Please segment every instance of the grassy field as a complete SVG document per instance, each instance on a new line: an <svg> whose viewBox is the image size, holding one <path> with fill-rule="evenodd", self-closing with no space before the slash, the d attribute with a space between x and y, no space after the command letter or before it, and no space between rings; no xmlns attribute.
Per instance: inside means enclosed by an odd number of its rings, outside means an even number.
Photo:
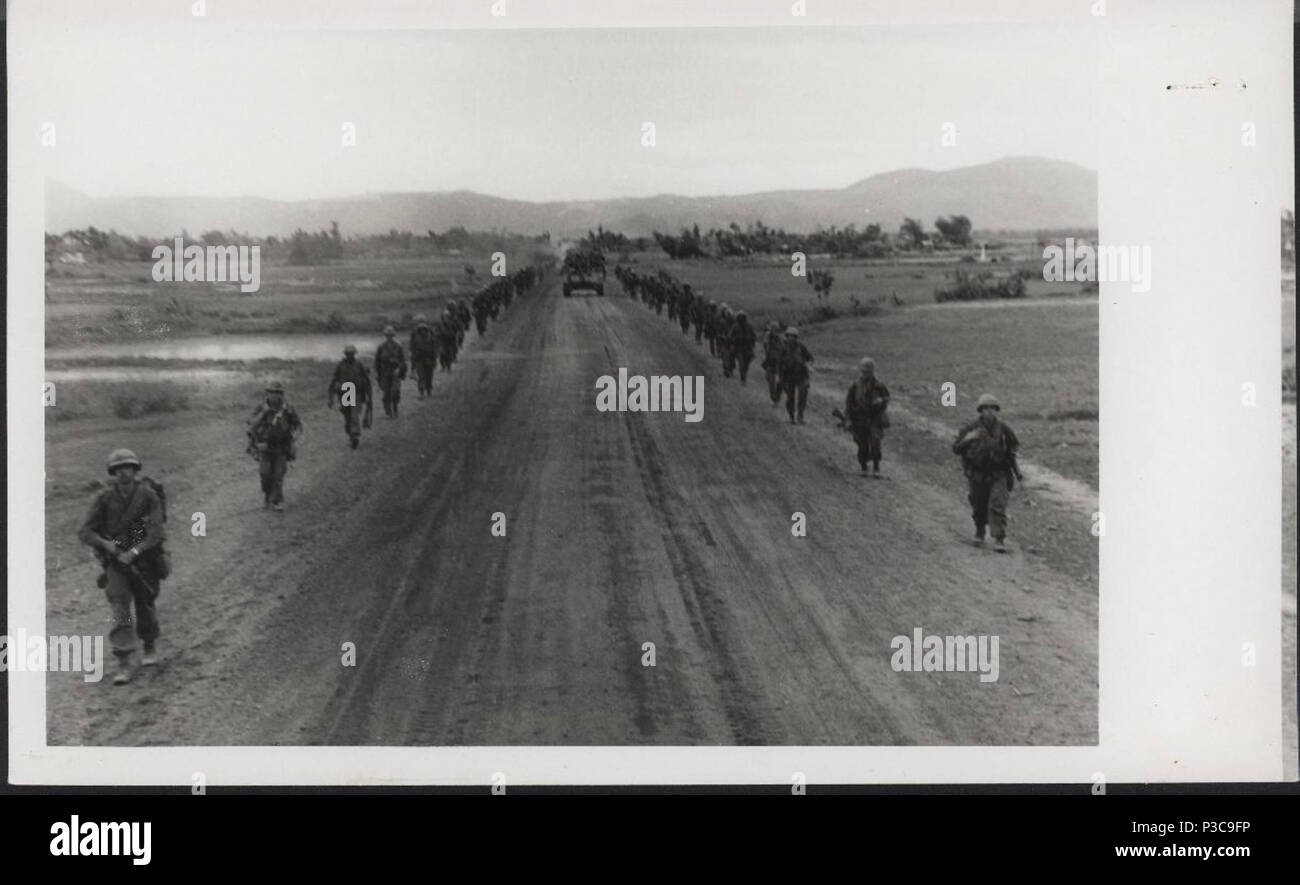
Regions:
<svg viewBox="0 0 1300 885"><path fill-rule="evenodd" d="M450 256L424 260L363 259L306 267L262 263L260 292L242 294L237 283L155 283L150 276L152 263L120 261L74 267L60 266L49 280L46 308L46 346L229 333L374 332L391 322L408 324L415 313L436 314L449 299L471 296L490 279L488 257ZM473 281L463 272L467 263L478 270Z"/></svg>
<svg viewBox="0 0 1300 885"><path fill-rule="evenodd" d="M810 266L832 270L836 279L829 305L837 316L821 320L812 291L803 280L791 276L788 263L734 264L711 261L666 261L662 255L638 254L633 266L643 270L660 267L709 297L747 311L760 329L769 319L800 325L802 338L816 357L814 382L847 390L859 358L869 354L877 360L878 372L902 406L954 427L974 416L974 402L982 392L995 392L1003 402L1003 415L1020 435L1025 456L1063 475L1098 488L1099 348L1097 300L1082 293L1082 284L1042 282L1040 260L971 266L942 260L878 262L811 260ZM1033 269L1039 277L1029 283L1027 300L936 305L934 289L950 285L954 268L985 268L1001 274L1018 268ZM948 408L939 402L943 383L955 383L957 406ZM857 295L860 307L851 306L849 295Z"/></svg>
<svg viewBox="0 0 1300 885"><path fill-rule="evenodd" d="M960 263L956 257L908 258L881 260L842 260L810 256L806 267L831 271L835 278L828 305L842 312L849 312L854 298L861 304L933 304L935 290L953 285L954 271L988 272L999 276L1022 270L1032 275L1026 284L1027 298L1086 295L1082 282L1047 282L1042 279L1043 260L1018 251L1011 261L985 264ZM750 311L791 322L809 314L817 302L805 279L793 276L789 259L778 257L721 261L706 259L668 261L661 252L629 254L629 265L640 272L661 268L687 282L704 295L733 305L743 301Z"/></svg>
<svg viewBox="0 0 1300 885"><path fill-rule="evenodd" d="M43 410L47 427L83 419L112 418L128 421L174 412L209 411L252 412L261 399L267 381L283 382L294 398L308 396L324 398L332 366L324 362L275 360L237 361L201 361L150 359L111 361L97 360L47 361L47 373L55 377L55 405ZM122 377L101 377L103 369L123 371Z"/></svg>

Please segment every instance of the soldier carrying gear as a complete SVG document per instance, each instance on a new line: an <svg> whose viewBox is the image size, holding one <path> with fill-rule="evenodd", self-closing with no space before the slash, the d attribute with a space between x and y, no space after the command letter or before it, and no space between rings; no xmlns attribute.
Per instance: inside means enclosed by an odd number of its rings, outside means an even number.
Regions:
<svg viewBox="0 0 1300 885"><path fill-rule="evenodd" d="M748 368L753 358L757 337L756 333L750 324L746 312L740 310L735 317L735 321L730 333L728 349L737 366L740 379L742 385L746 384Z"/></svg>
<svg viewBox="0 0 1300 885"><path fill-rule="evenodd" d="M396 332L393 326L389 325L384 330L385 341L380 344L374 359L374 368L383 396L383 404L386 415L391 418L398 417L401 389L401 383L407 375L407 366L405 353L395 338Z"/></svg>
<svg viewBox="0 0 1300 885"><path fill-rule="evenodd" d="M779 323L775 321L769 321L764 341L764 358L762 364L769 389L769 393L773 408L780 404L782 389L780 371L781 358L784 348L784 341Z"/></svg>
<svg viewBox="0 0 1300 885"><path fill-rule="evenodd" d="M344 358L337 364L331 380L328 392L328 406L332 409L337 399L343 416L345 432L348 436L353 449L358 448L362 427L370 427L373 413L373 400L370 376L363 363L356 359L357 348L349 343L344 349Z"/></svg>
<svg viewBox="0 0 1300 885"><path fill-rule="evenodd" d="M420 314L415 317L416 326L410 337L410 357L417 376L417 394L420 399L431 394L433 373L437 363L438 351L438 342L433 330L428 324L424 315Z"/></svg>
<svg viewBox="0 0 1300 885"><path fill-rule="evenodd" d="M692 320L694 296L689 284L683 284L681 293L679 297L678 318L679 323L682 334L687 334Z"/></svg>
<svg viewBox="0 0 1300 885"><path fill-rule="evenodd" d="M857 456L861 473L867 476L867 462L872 462L874 477L880 478L881 443L884 429L890 426L886 410L891 397L885 385L875 377L875 361L869 357L864 357L859 364L860 375L848 390L845 408L846 418L858 447Z"/></svg>
<svg viewBox="0 0 1300 885"><path fill-rule="evenodd" d="M472 312L466 303L463 300L459 302L453 301L451 306L458 326L457 339L457 345L458 349L463 346L465 334L472 320Z"/></svg>
<svg viewBox="0 0 1300 885"><path fill-rule="evenodd" d="M978 418L960 429L952 448L962 459L964 472L968 480L968 497L975 526L975 543L980 546L984 542L986 526L991 526L997 552L1006 552L1007 503L1015 480L1021 477L1016 459L1019 443L1012 429L1000 420L1000 404L993 395L985 393L977 401Z"/></svg>
<svg viewBox="0 0 1300 885"><path fill-rule="evenodd" d="M716 330L717 350L721 358L724 377L730 377L735 368L735 355L731 342L731 336L735 321L735 317L730 307L724 302L720 307Z"/></svg>
<svg viewBox="0 0 1300 885"><path fill-rule="evenodd" d="M258 460L261 485L264 496L264 509L283 511L283 481L289 463L296 458L295 435L301 431L302 424L295 410L284 399L284 386L276 382L267 386L264 402L255 410L248 423L249 453Z"/></svg>
<svg viewBox="0 0 1300 885"><path fill-rule="evenodd" d="M95 497L78 533L79 541L94 548L105 572L100 581L112 610L112 627L108 636L118 665L113 684L125 684L131 680L131 658L135 650L137 637L143 641L143 666L156 664L156 641L159 634L156 606L161 581L169 573L160 549L165 537L162 503L152 484L138 476L143 464L130 449L117 449L108 457L107 468L114 481Z"/></svg>
<svg viewBox="0 0 1300 885"><path fill-rule="evenodd" d="M782 387L786 397L786 407L792 424L797 423L802 424L810 383L810 371L808 367L814 360L810 352L798 339L798 329L790 326L785 333L786 341L781 351L780 371Z"/></svg>
<svg viewBox="0 0 1300 885"><path fill-rule="evenodd" d="M457 325L451 309L444 309L441 320L435 331L439 346L438 357L439 364L445 372L449 372L456 359L459 347Z"/></svg>

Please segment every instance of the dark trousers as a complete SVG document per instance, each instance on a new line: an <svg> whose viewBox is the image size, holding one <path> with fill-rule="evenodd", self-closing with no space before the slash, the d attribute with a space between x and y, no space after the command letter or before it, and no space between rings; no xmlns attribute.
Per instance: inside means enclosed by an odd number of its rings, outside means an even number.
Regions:
<svg viewBox="0 0 1300 885"><path fill-rule="evenodd" d="M423 357L414 363L417 377L418 392L421 394L431 393L433 373L436 365L436 359L431 357Z"/></svg>
<svg viewBox="0 0 1300 885"><path fill-rule="evenodd" d="M739 376L742 384L746 382L748 370L754 355L752 351L741 351L736 357Z"/></svg>
<svg viewBox="0 0 1300 885"><path fill-rule="evenodd" d="M865 470L869 461L878 467L882 456L882 446L883 432L881 428L869 425L857 425L852 428L853 436L857 444L857 456L860 467Z"/></svg>
<svg viewBox="0 0 1300 885"><path fill-rule="evenodd" d="M341 406L345 431L350 439L359 439L361 435L361 430L362 406Z"/></svg>
<svg viewBox="0 0 1300 885"><path fill-rule="evenodd" d="M259 468L261 484L264 495L271 504L278 504L283 502L283 481L287 470L288 458L288 453L285 449L269 448L262 452Z"/></svg>
<svg viewBox="0 0 1300 885"><path fill-rule="evenodd" d="M988 475L976 474L968 477L968 500L972 509L972 517L978 537L984 537L986 524L991 527L993 536L996 540L1003 540L1006 534L1007 524L1007 506L1009 498L1009 490L1005 474Z"/></svg>
<svg viewBox="0 0 1300 885"><path fill-rule="evenodd" d="M779 403L782 395L782 385L779 372L774 366L766 366L765 373L769 388L770 398L773 404Z"/></svg>
<svg viewBox="0 0 1300 885"><path fill-rule="evenodd" d="M401 380L396 373L380 376L379 382L383 393L383 403L385 414L390 416L395 415L400 402Z"/></svg>
<svg viewBox="0 0 1300 885"><path fill-rule="evenodd" d="M805 410L810 384L809 380L797 381L785 379L783 385L786 398L786 409L793 420L796 416L796 398L797 400L797 416L801 420Z"/></svg>
<svg viewBox="0 0 1300 885"><path fill-rule="evenodd" d="M107 582L105 590L112 612L109 640L114 654L123 657L135 650L137 636L147 644L152 644L160 632L156 610L156 595L153 588L146 585L119 565L110 564L106 570Z"/></svg>

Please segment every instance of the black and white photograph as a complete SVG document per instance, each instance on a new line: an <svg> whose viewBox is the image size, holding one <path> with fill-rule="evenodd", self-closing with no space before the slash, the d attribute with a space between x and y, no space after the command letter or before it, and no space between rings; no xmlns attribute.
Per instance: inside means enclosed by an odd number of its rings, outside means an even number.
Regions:
<svg viewBox="0 0 1300 885"><path fill-rule="evenodd" d="M10 57L10 179L36 200L10 230L10 259L44 289L9 287L10 404L22 370L41 379L40 415L10 411L8 679L36 680L20 716L50 777L61 752L211 748L237 754L220 763L67 770L74 782L188 782L220 770L226 782L494 782L505 763L424 776L377 756L281 756L340 748L570 748L568 778L584 782L583 752L619 747L614 782L657 780L625 752L656 748L979 749L996 755L997 772L877 755L861 767L776 765L777 780L1068 780L1105 787L1109 741L1151 779L1296 779L1295 287L1289 33L1280 55L1229 42L1242 66L1165 69L1126 80L1163 26L1115 3L974 4L961 14L942 4L703 4L700 20L649 4L375 4L329 4L319 20L296 4L126 2L116 10L70 1L11 4ZM1244 203L1209 217L1195 246L1123 214L1156 205L1187 218L1170 168L1242 170ZM1210 316L1182 285L1201 261L1229 262L1241 313ZM1167 153L1110 101L1130 90L1171 107ZM1181 691L1199 667L1219 667L1226 689L1190 690L1176 716L1146 695L1106 707L1156 681ZM1290 5L1262 3L1234 15L1248 37L1290 20ZM1236 715L1237 750L1196 723ZM1211 640L1220 605L1256 621ZM1165 748L1186 739L1218 748L1191 764ZM1016 767L1036 747L1083 761ZM1149 195L1107 169L1151 170ZM1257 352L1270 377L1230 361ZM17 458L21 422L39 447Z"/></svg>

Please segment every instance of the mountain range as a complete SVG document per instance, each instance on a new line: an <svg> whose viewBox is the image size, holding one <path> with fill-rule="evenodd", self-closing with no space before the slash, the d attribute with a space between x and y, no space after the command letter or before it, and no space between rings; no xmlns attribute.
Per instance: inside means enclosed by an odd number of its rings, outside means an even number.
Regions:
<svg viewBox="0 0 1300 885"><path fill-rule="evenodd" d="M665 194L647 197L535 202L506 199L465 190L379 194L303 201L278 201L253 197L89 196L49 178L46 183L46 230L57 233L92 226L135 236L168 237L185 230L196 236L205 230L235 230L258 237L290 235L297 227L310 231L326 229L336 220L345 236L383 233L392 229L443 232L456 225L471 230L505 230L526 234L550 233L554 239L578 235L600 226L632 236L649 236L652 231L673 232L696 223L703 229L757 221L790 231L809 232L818 227L877 224L894 231L905 217L918 218L928 229L938 216L967 215L976 230L1096 229L1097 225L1098 180L1096 171L1065 161L1036 157L1009 157L988 163L942 171L903 169L874 175L839 189L782 190L740 195L692 197Z"/></svg>

